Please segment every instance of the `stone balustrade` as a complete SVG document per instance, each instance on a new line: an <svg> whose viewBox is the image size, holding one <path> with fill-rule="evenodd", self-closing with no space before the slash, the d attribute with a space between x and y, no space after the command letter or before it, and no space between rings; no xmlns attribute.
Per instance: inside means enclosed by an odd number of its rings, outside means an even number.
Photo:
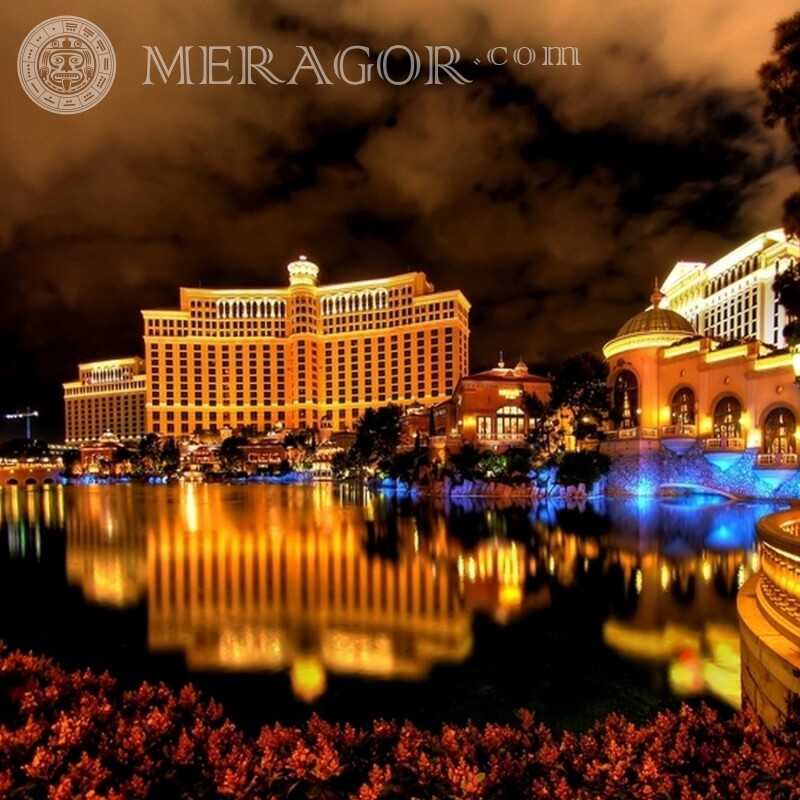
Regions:
<svg viewBox="0 0 800 800"><path fill-rule="evenodd" d="M800 694L800 505L791 510L768 515L757 523L760 569L741 589L737 602L740 627L742 683L743 700L752 704L767 727L776 728L785 716L791 698Z"/></svg>

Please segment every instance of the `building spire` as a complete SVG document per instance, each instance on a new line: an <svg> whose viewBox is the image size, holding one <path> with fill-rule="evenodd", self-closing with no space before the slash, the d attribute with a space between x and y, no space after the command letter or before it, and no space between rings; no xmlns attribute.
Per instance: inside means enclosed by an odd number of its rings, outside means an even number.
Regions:
<svg viewBox="0 0 800 800"><path fill-rule="evenodd" d="M654 308L659 308L660 302L667 296L660 290L657 275L654 281L654 289L653 293L650 298Z"/></svg>
<svg viewBox="0 0 800 800"><path fill-rule="evenodd" d="M499 369L503 369L505 365L503 355L503 350L499 351L499 356L498 367Z"/></svg>

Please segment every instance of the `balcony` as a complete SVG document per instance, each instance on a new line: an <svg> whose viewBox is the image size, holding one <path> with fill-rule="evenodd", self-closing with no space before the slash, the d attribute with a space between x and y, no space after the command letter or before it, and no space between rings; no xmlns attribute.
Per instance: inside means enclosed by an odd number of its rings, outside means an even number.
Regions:
<svg viewBox="0 0 800 800"><path fill-rule="evenodd" d="M743 437L712 437L704 440L704 456L710 463L722 471L726 471L743 456L745 445L745 441Z"/></svg>
<svg viewBox="0 0 800 800"><path fill-rule="evenodd" d="M606 441L620 441L641 439L656 440L659 438L658 430L654 428L650 428L638 426L639 427L625 428L606 433Z"/></svg>
<svg viewBox="0 0 800 800"><path fill-rule="evenodd" d="M691 424L674 424L670 425L662 426L661 431L662 438L683 437L696 438L697 434L695 425Z"/></svg>
<svg viewBox="0 0 800 800"><path fill-rule="evenodd" d="M771 468L790 467L796 469L798 465L798 453L759 453L757 456L757 467L766 467Z"/></svg>
<svg viewBox="0 0 800 800"><path fill-rule="evenodd" d="M779 486L796 475L798 464L798 453L758 453L755 466L761 480L767 483L773 491Z"/></svg>
<svg viewBox="0 0 800 800"><path fill-rule="evenodd" d="M478 435L476 441L478 447L484 449L491 449L495 451L502 451L515 446L526 446L526 432L519 432L517 433L486 433Z"/></svg>
<svg viewBox="0 0 800 800"><path fill-rule="evenodd" d="M745 441L743 437L727 438L709 438L705 440L704 445L706 451L734 451L743 452L745 448Z"/></svg>
<svg viewBox="0 0 800 800"><path fill-rule="evenodd" d="M681 455L687 451L695 444L697 436L697 430L695 424L672 424L661 427L661 436L664 446L676 454Z"/></svg>

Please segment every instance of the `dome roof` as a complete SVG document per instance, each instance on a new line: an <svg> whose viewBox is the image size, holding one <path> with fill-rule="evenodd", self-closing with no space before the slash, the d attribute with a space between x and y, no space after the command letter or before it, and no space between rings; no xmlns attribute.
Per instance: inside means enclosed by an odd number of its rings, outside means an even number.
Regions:
<svg viewBox="0 0 800 800"><path fill-rule="evenodd" d="M675 311L654 307L638 314L627 321L620 329L617 334L617 338L628 335L652 332L661 332L680 333L687 336L697 334L689 321Z"/></svg>
<svg viewBox="0 0 800 800"><path fill-rule="evenodd" d="M627 321L618 331L617 338L634 334L651 333L675 333L683 336L696 334L692 324L677 312L659 307L665 296L660 290L656 279L654 291L651 297L652 308L638 314Z"/></svg>

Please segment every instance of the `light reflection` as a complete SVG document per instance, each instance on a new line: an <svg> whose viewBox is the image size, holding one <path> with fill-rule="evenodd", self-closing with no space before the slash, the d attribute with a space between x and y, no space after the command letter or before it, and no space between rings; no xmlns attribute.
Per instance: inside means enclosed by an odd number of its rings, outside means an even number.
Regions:
<svg viewBox="0 0 800 800"><path fill-rule="evenodd" d="M602 507L541 505L530 510L470 501L397 504L387 496L354 495L335 487L237 487L189 483L181 487L86 487L71 495L66 516L63 490L36 493L4 492L0 508L9 558L41 557L50 530L66 528L66 574L70 583L81 588L88 602L119 608L147 604L148 645L152 651L182 652L191 670L284 671L296 695L310 703L326 691L330 675L359 674L373 678L422 680L438 665L462 663L473 650L472 619L479 613L501 625L553 603L554 592L584 586L609 609L602 633L606 644L628 659L667 668L674 693L713 692L734 703L738 688L734 598L737 590L759 565L752 541L755 521L767 509L721 504L705 505L632 501Z"/></svg>

